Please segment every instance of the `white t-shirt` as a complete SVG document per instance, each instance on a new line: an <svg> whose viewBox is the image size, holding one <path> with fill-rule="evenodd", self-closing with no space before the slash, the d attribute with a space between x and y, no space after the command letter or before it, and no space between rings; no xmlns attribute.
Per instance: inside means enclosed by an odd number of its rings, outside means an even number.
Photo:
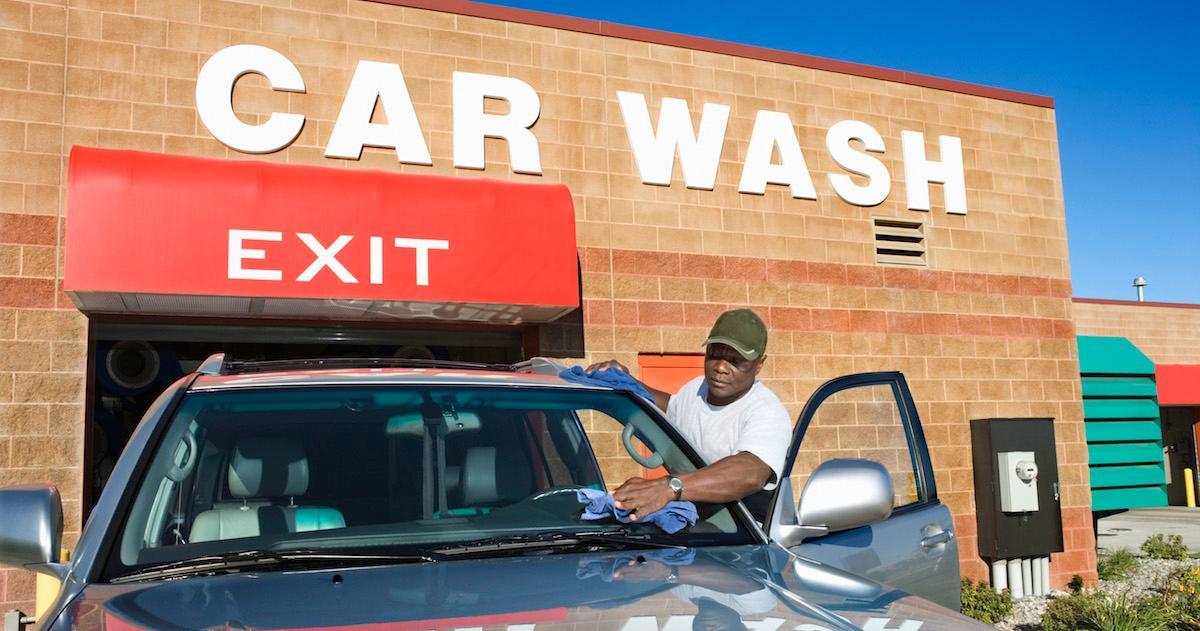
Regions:
<svg viewBox="0 0 1200 631"><path fill-rule="evenodd" d="M707 402L707 386L703 376L690 380L669 401L667 417L708 464L744 451L755 455L773 470L775 482L780 478L792 434L792 423L787 411L776 395L760 382L756 381L749 391L731 404L724 406L714 406ZM763 488L770 489L775 487L774 480Z"/></svg>

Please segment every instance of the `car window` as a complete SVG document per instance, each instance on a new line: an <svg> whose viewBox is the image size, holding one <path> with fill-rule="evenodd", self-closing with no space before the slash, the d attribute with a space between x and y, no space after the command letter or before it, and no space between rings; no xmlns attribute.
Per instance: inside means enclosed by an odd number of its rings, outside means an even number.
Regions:
<svg viewBox="0 0 1200 631"><path fill-rule="evenodd" d="M900 408L890 382L848 388L836 392L819 405L806 431L791 473L793 489L803 489L813 470L823 462L836 458L858 458L879 462L887 468L893 483L894 507L898 508L925 500L928 494L918 481L919 454L911 447L914 443L900 415ZM794 498L798 504L800 494L796 492Z"/></svg>
<svg viewBox="0 0 1200 631"><path fill-rule="evenodd" d="M266 549L363 548L418 551L475 539L559 530L621 528L616 520L582 521L577 489L611 490L627 479L652 472L634 457L660 456L665 472L687 472L698 466L649 404L624 393L573 388L469 386L306 387L302 388L246 388L188 393L169 423L131 502L108 571L114 576L140 567L239 550ZM697 524L669 536L649 523L629 526L640 533L685 545L749 543L752 537L724 505L699 505Z"/></svg>

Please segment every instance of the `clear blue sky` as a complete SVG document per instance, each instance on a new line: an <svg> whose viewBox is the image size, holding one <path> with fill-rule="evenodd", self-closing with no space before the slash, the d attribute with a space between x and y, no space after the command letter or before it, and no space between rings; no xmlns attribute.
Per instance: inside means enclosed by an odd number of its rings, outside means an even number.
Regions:
<svg viewBox="0 0 1200 631"><path fill-rule="evenodd" d="M710 1L668 2L640 1L490 0L498 4L678 32L856 62L1050 96L1055 99L1064 187L1074 296L1133 300L1132 278L1147 277L1146 300L1200 303L1200 35L1200 3L1194 0L1129 2L821 2Z"/></svg>

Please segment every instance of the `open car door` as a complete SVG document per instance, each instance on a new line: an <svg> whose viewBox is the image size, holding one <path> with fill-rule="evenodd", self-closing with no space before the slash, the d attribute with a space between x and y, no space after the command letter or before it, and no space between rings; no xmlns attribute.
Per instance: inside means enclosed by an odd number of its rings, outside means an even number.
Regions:
<svg viewBox="0 0 1200 631"><path fill-rule="evenodd" d="M938 499L932 466L917 411L904 376L897 371L848 375L829 381L816 390L805 406L795 428L781 482L776 490L766 525L772 536L797 554L897 588L958 611L960 586L958 551L950 512ZM877 498L882 492L882 508L871 521L841 530L834 527L824 534L826 524L803 524L801 515L814 515L814 506L827 501L831 494L805 493L808 480L822 463L854 465L854 459L879 463L887 472L850 481L874 480L872 491ZM815 526L803 537L779 537L786 525ZM846 483L843 495L863 492ZM890 477L892 504L888 511L886 493ZM878 466L859 462L877 470L882 471Z"/></svg>

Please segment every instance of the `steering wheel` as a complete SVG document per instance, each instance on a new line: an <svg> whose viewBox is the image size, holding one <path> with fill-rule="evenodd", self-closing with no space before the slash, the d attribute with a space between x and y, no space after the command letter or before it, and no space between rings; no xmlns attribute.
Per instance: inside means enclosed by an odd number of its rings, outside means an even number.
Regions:
<svg viewBox="0 0 1200 631"><path fill-rule="evenodd" d="M560 496L567 493L573 493L585 487L581 485L556 485L539 491L527 497L524 501L535 502L541 501L550 498Z"/></svg>

